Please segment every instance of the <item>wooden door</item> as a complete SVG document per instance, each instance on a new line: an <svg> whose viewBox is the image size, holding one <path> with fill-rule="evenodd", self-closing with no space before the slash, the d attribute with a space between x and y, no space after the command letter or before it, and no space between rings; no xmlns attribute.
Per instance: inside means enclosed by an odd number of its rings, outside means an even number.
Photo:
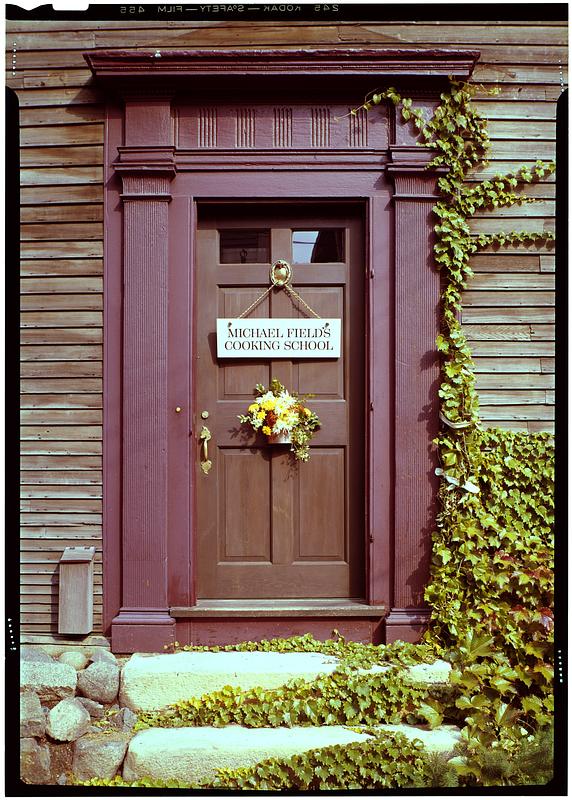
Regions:
<svg viewBox="0 0 572 800"><path fill-rule="evenodd" d="M195 314L196 367L194 420L196 499L196 574L198 598L358 598L364 595L365 420L364 391L364 247L362 223L357 212L335 206L316 208L265 206L202 206L198 212ZM238 317L269 285L269 266L280 257L293 266L293 286L319 316L342 318L342 349L340 359L216 359L216 317ZM294 464L287 445L267 445L265 436L252 434L237 418L253 400L253 389L258 382L267 386L274 376L290 390L315 396L307 402L319 416L323 425L312 441L310 461ZM248 316L293 318L305 316L284 290L275 288ZM208 454L213 466L207 475L201 469L198 435L204 423L211 431Z"/></svg>

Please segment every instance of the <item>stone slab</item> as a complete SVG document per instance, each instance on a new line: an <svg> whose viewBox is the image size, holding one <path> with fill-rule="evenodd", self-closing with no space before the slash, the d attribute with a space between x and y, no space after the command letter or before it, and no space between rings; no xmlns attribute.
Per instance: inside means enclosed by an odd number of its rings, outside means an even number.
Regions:
<svg viewBox="0 0 572 800"><path fill-rule="evenodd" d="M238 652L184 652L180 653L149 656L135 653L122 670L120 694L120 703L136 711L156 710L175 702L218 690L228 685L248 689L257 686L269 689L281 686L291 679L300 678L310 681L320 674L334 672L338 662L335 658L316 653Z"/></svg>
<svg viewBox="0 0 572 800"><path fill-rule="evenodd" d="M204 727L198 728L150 729L140 732L131 740L123 768L123 777L130 782L147 776L161 781L176 780L187 783L198 783L211 780L215 777L217 768L233 769L252 765L271 757L284 758L313 749L334 745L345 745L370 739L368 735L353 732L341 726L277 728L265 728L251 729L233 725L222 728Z"/></svg>
<svg viewBox="0 0 572 800"><path fill-rule="evenodd" d="M38 695L33 692L23 692L20 696L20 737L28 737L43 736L45 732L46 720Z"/></svg>
<svg viewBox="0 0 572 800"><path fill-rule="evenodd" d="M64 637L57 637L58 641L54 641L55 637L41 637L32 635L27 637L22 637L23 644L20 649L27 648L40 649L55 659L64 652L72 650L81 652L89 658L95 653L102 650L110 651L111 646L109 640L100 635L92 635L82 638L81 642L68 640Z"/></svg>
<svg viewBox="0 0 572 800"><path fill-rule="evenodd" d="M439 684L444 684L448 683L452 667L449 663L442 660L436 660L433 664L423 663L405 666L405 674L415 681L429 686ZM375 665L371 668L359 670L361 674L377 674L386 672L392 669L392 665Z"/></svg>
<svg viewBox="0 0 572 800"><path fill-rule="evenodd" d="M438 659L432 664L424 664L426 663L417 664L407 667L407 671L411 677L415 680L428 685L444 683L448 682L452 668L450 663Z"/></svg>
<svg viewBox="0 0 572 800"><path fill-rule="evenodd" d="M335 726L249 729L234 724L223 728L203 727L173 728L169 729L155 728L140 732L131 740L123 768L123 777L130 781L146 777L164 781L177 780L186 783L198 783L215 778L217 768L233 769L251 766L268 758L286 758L314 749L363 741L373 738L365 734L357 733L343 726ZM401 734L411 740L418 739L429 752L451 752L460 740L460 731L456 726L444 725L434 730L409 725L380 725L376 729Z"/></svg>
<svg viewBox="0 0 572 800"><path fill-rule="evenodd" d="M36 692L42 702L51 702L60 700L74 695L77 683L77 674L75 669L68 665L53 661L48 662L22 661L20 669L20 690L24 692L31 691Z"/></svg>
<svg viewBox="0 0 572 800"><path fill-rule="evenodd" d="M50 753L49 748L45 745L39 745L34 738L22 738L20 741L20 778L24 783L33 784L44 784L50 782Z"/></svg>
<svg viewBox="0 0 572 800"><path fill-rule="evenodd" d="M42 647L38 646L22 645L20 649L20 658L21 662L43 662L52 663L53 659Z"/></svg>
<svg viewBox="0 0 572 800"><path fill-rule="evenodd" d="M428 751L444 753L445 752L451 752L461 740L460 729L453 725L443 725L431 730L426 728L401 724L383 724L375 727L382 730L389 732L399 733L411 740L415 739L419 739Z"/></svg>

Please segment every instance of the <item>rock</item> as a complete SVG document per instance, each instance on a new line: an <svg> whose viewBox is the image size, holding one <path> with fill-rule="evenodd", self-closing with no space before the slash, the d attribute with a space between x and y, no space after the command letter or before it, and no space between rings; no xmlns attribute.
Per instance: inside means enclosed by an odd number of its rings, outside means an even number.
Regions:
<svg viewBox="0 0 572 800"><path fill-rule="evenodd" d="M57 777L57 784L62 785L66 785L67 783L67 779L66 775L63 773Z"/></svg>
<svg viewBox="0 0 572 800"><path fill-rule="evenodd" d="M88 712L80 702L76 699L66 699L59 702L48 714L47 733L55 740L66 742L73 741L85 734L90 724L90 716Z"/></svg>
<svg viewBox="0 0 572 800"><path fill-rule="evenodd" d="M117 716L117 721L118 727L125 732L132 732L134 726L139 716L125 706Z"/></svg>
<svg viewBox="0 0 572 800"><path fill-rule="evenodd" d="M111 779L117 772L123 761L130 738L129 733L115 732L83 736L75 742L74 749L73 765L72 770L77 779L84 781L94 777L106 779Z"/></svg>
<svg viewBox="0 0 572 800"><path fill-rule="evenodd" d="M117 666L118 664L116 657L109 650L98 649L93 652L89 660L94 663L99 662L103 662L112 664Z"/></svg>
<svg viewBox="0 0 572 800"><path fill-rule="evenodd" d="M90 725L85 733L90 734L99 734L102 732L102 728L97 726L98 725Z"/></svg>
<svg viewBox="0 0 572 800"><path fill-rule="evenodd" d="M25 692L20 695L20 737L26 737L43 736L45 732L46 722L45 715L38 696L35 692Z"/></svg>
<svg viewBox="0 0 572 800"><path fill-rule="evenodd" d="M84 669L88 663L88 659L82 652L70 650L61 654L57 660L61 663L68 664L78 671Z"/></svg>
<svg viewBox="0 0 572 800"><path fill-rule="evenodd" d="M91 635L82 638L82 644L50 644L46 643L41 645L42 649L51 656L55 658L59 657L62 653L71 650L82 652L89 660L95 651L105 649L109 651L110 647L109 642L103 635Z"/></svg>
<svg viewBox="0 0 572 800"><path fill-rule="evenodd" d="M92 718L97 719L102 719L105 713L105 707L101 704L95 701L85 697L77 697L76 699L84 706Z"/></svg>
<svg viewBox="0 0 572 800"><path fill-rule="evenodd" d="M54 663L52 657L39 646L22 645L20 651L20 660L28 662L49 662Z"/></svg>
<svg viewBox="0 0 572 800"><path fill-rule="evenodd" d="M62 664L51 659L47 662L42 662L25 661L21 663L20 676L20 691L32 691L36 693L42 702L48 702L60 700L74 695L77 683L77 674L74 668L66 664Z"/></svg>
<svg viewBox="0 0 572 800"><path fill-rule="evenodd" d="M50 753L48 747L44 745L39 745L34 738L22 738L20 741L20 777L23 782L30 784L44 784L50 782Z"/></svg>
<svg viewBox="0 0 572 800"><path fill-rule="evenodd" d="M92 663L84 670L78 673L78 689L81 694L93 700L101 702L111 702L116 699L119 689L119 681L120 671L118 666L102 661L97 661Z"/></svg>

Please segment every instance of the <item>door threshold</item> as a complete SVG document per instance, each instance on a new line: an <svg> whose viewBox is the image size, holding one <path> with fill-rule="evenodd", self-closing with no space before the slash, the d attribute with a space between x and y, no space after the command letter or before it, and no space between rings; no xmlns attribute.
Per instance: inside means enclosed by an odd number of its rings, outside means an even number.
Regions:
<svg viewBox="0 0 572 800"><path fill-rule="evenodd" d="M388 612L385 605L367 605L364 600L336 598L317 598L315 599L209 599L198 600L196 605L191 607L172 607L169 614L176 618L221 617L376 617L383 617Z"/></svg>

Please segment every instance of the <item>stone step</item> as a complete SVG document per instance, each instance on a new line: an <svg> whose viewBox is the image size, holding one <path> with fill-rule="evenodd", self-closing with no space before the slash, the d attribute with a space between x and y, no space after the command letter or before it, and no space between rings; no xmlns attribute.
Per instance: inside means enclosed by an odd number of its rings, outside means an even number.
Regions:
<svg viewBox="0 0 572 800"><path fill-rule="evenodd" d="M222 728L204 727L182 728L152 728L138 733L130 742L123 768L123 779L134 781L145 777L160 781L173 780L193 784L212 780L216 775L217 768L233 769L251 766L268 758L287 758L313 749L365 741L373 737L339 726L272 728L247 728L232 725ZM428 751L452 752L460 737L460 730L454 726L446 725L431 731L423 728L404 725L380 725L376 729L402 733L410 739L420 739Z"/></svg>
<svg viewBox="0 0 572 800"><path fill-rule="evenodd" d="M219 690L226 686L240 687L245 690L255 687L270 689L280 687L292 679L314 680L319 674L331 674L339 664L338 658L316 653L242 652L233 651L229 652L186 652L156 655L134 654L124 666L121 678L120 703L135 711L148 711L157 710L176 702ZM422 664L407 668L410 676L426 684L447 682L451 667L446 662L438 661L431 665ZM383 672L391 667L373 667L373 672Z"/></svg>

